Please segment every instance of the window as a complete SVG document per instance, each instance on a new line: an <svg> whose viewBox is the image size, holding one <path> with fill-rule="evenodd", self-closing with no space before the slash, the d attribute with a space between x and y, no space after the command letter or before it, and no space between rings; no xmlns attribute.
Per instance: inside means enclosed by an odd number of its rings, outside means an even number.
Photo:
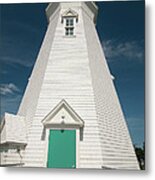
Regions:
<svg viewBox="0 0 155 180"><path fill-rule="evenodd" d="M76 23L78 23L78 13L75 11L69 8L68 10L64 11L61 15L61 23L63 24L62 28L63 26L63 35L67 36L66 37L70 36L71 37L75 37L76 33Z"/></svg>
<svg viewBox="0 0 155 180"><path fill-rule="evenodd" d="M72 18L67 18L66 21L66 26L74 26L74 19Z"/></svg>
<svg viewBox="0 0 155 180"><path fill-rule="evenodd" d="M66 18L65 25L65 35L68 36L73 36L74 34L74 18Z"/></svg>
<svg viewBox="0 0 155 180"><path fill-rule="evenodd" d="M66 32L65 35L70 36L70 35L74 35L74 28L66 28Z"/></svg>

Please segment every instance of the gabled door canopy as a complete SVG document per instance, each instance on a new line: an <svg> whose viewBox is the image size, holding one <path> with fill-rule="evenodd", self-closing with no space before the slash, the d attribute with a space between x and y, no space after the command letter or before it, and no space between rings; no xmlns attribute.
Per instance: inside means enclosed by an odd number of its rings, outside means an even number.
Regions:
<svg viewBox="0 0 155 180"><path fill-rule="evenodd" d="M64 99L60 101L56 107L51 110L49 114L48 113L42 121L42 122L45 128L61 128L59 129L66 128L82 128L84 126L84 122L81 118L65 100Z"/></svg>

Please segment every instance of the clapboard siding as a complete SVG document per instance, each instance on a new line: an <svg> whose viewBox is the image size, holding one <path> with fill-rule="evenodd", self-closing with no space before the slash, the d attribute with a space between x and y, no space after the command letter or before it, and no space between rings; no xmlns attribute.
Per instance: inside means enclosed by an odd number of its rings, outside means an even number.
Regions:
<svg viewBox="0 0 155 180"><path fill-rule="evenodd" d="M138 169L138 166L130 137L113 84L111 77L94 25L95 11L90 8L91 2L81 2L73 3L62 3L53 5L53 8L56 7L53 14L48 11L48 17L49 23L47 31L28 84L22 101L19 109L18 114L24 116L25 118L27 130L27 145L23 154L22 160L25 167L46 167L48 150L48 143L49 129L45 129L43 126L42 121L49 112L63 99L64 99L82 119L84 122L84 127L82 132L82 137L78 138L76 143L78 147L77 150L78 168L131 169ZM76 23L75 36L71 38L64 36L64 27L61 18L62 13L69 9L71 8L78 13L78 22ZM17 154L2 159L10 162L18 159ZM96 9L95 4L92 8ZM48 9L51 10L52 6Z"/></svg>
<svg viewBox="0 0 155 180"><path fill-rule="evenodd" d="M75 38L67 38L63 36L63 25L59 18L49 54L46 60L47 62L46 68L43 77L42 84L37 102L35 113L28 137L29 138L29 142L26 149L25 162L25 166L33 166L35 161L35 166L45 166L47 160L44 159L46 155L47 151L45 150L48 137L48 133L46 134L45 141L41 140L43 128L41 121L62 99L65 99L80 117L84 120L85 124L84 132L83 137L83 141L79 141L79 167L83 165L88 165L88 167L92 165L97 168L101 168L102 163L101 146L99 135L99 129L98 129L94 98L94 93L92 85L91 76L89 66L89 62L87 50L86 41L84 34L84 25L82 20L82 16L81 9L75 7L75 9L79 14L79 20L77 24L76 31L77 33ZM80 149L83 147L89 149L90 155L89 153L85 159L83 156L83 151ZM93 141L88 140L93 137ZM58 17L61 17L61 11ZM92 147L96 148L95 152ZM96 153L99 155L95 157ZM62 9L63 12L66 9ZM50 31L46 32L50 34ZM46 47L42 47L43 49Z"/></svg>
<svg viewBox="0 0 155 180"><path fill-rule="evenodd" d="M132 144L121 108L115 91L109 70L104 56L102 48L97 35L95 27L93 23L84 11L83 14L83 18L85 26L84 25L85 30L85 34L87 41L88 52L89 56L89 60L92 78L93 87L95 96L96 108L96 112L97 112L100 131L100 136L102 151L103 162L103 166L108 167L113 167L117 169L121 168L121 169L125 168L131 169L129 168L139 169L138 163L135 154ZM124 156L121 155L122 152ZM132 163L132 166L129 165ZM109 152L109 154L106 153Z"/></svg>
<svg viewBox="0 0 155 180"><path fill-rule="evenodd" d="M48 25L48 28L44 39L39 53L35 64L31 75L29 79L27 87L25 92L20 106L18 111L18 115L24 116L26 117L27 133L29 133L29 130L31 127L37 104L39 95L43 80L45 71L47 64L48 61L47 61L51 47L53 40L55 32L56 25L58 21L58 13L56 17L55 15L53 19L51 22L52 23Z"/></svg>
<svg viewBox="0 0 155 180"><path fill-rule="evenodd" d="M17 151L17 149L13 148L4 147L0 147L0 153L1 151L0 156L0 165L5 166L14 164L14 166L22 166L24 163L23 159L25 151L23 150L21 150L19 154Z"/></svg>

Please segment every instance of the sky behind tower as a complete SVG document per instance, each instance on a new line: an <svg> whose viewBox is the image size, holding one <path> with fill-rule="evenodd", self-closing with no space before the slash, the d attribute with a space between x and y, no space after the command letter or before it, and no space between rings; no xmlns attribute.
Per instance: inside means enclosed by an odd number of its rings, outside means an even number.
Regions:
<svg viewBox="0 0 155 180"><path fill-rule="evenodd" d="M145 64L144 57L145 53L144 51L145 43L144 38L145 31L144 26L145 6L144 1L133 1L119 2L97 2L99 9L97 24L97 29L99 36L111 73L115 77L114 81L123 110L130 132L134 145L142 146L144 139L144 72ZM3 116L4 112L17 113L18 108L29 78L47 28L47 20L45 14L45 9L48 4L43 3L32 4L8 4L1 5L1 32L2 36L1 38L3 43L2 50L0 54L0 59L1 69L0 73L1 93L1 116Z"/></svg>

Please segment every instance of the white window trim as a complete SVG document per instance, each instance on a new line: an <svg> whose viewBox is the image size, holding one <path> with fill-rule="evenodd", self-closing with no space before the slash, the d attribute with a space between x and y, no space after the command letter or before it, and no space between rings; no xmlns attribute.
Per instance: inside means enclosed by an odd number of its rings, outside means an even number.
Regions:
<svg viewBox="0 0 155 180"><path fill-rule="evenodd" d="M63 23L64 33L63 31L63 36L68 38L72 37L76 37L76 18L74 17L65 17ZM69 19L73 19L73 26L66 26L66 20ZM71 28L69 29L73 28L73 35L66 35L66 29L69 28L67 29Z"/></svg>

